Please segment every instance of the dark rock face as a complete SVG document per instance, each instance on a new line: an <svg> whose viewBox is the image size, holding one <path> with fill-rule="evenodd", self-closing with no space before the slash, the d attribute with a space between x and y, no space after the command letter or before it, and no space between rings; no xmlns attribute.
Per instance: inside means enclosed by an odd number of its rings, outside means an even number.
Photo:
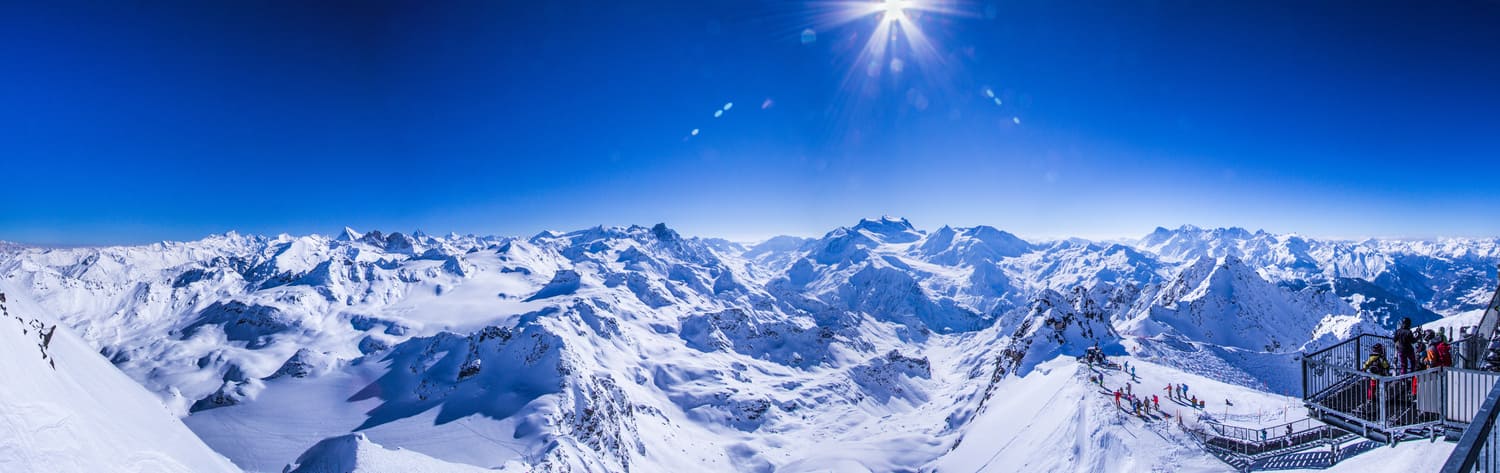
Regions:
<svg viewBox="0 0 1500 473"><path fill-rule="evenodd" d="M269 336L297 328L296 322L285 316L278 308L262 305L250 305L237 301L216 302L200 312L199 317L180 331L185 337L191 336L204 326L213 325L221 327L229 340L247 342L247 348L255 349L265 347L269 342Z"/></svg>

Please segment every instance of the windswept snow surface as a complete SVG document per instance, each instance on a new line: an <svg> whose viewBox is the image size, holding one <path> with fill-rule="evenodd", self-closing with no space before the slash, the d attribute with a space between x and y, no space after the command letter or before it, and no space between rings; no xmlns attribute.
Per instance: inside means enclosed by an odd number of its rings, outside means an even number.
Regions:
<svg viewBox="0 0 1500 473"><path fill-rule="evenodd" d="M685 236L663 225L546 231L527 238L420 235L346 229L335 236L220 236L134 247L51 249L8 246L0 250L0 284L13 299L77 332L81 349L102 355L182 418L202 441L249 471L282 471L288 465L455 465L540 471L993 471L1028 469L1205 470L1224 467L1169 428L1135 422L1112 412L1071 360L1097 344L1110 355L1138 362L1142 378L1193 379L1210 395L1217 388L1245 409L1254 408L1256 423L1297 390L1297 352L1365 331L1384 332L1403 316L1424 323L1483 307L1495 286L1496 240L1330 241L1238 229L1160 229L1138 242L1028 241L992 227L918 229L904 218L865 219L816 238L780 237L752 245ZM1251 411L1227 410L1230 422L1248 422Z"/></svg>
<svg viewBox="0 0 1500 473"><path fill-rule="evenodd" d="M0 411L0 471L13 472L225 472L240 471L225 458L209 448L165 408L158 399L115 368L64 327L57 328L43 351L44 335L55 325L36 307L12 299L0 319Z"/></svg>
<svg viewBox="0 0 1500 473"><path fill-rule="evenodd" d="M290 473L475 473L495 470L486 469L460 464L445 462L402 449L387 449L370 441L362 434L348 434L320 441L299 458ZM518 470L522 465L514 465Z"/></svg>

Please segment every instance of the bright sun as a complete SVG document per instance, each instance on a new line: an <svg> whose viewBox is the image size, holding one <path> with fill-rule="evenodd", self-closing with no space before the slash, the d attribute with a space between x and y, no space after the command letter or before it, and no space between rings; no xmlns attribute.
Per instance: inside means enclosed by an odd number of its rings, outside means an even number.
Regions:
<svg viewBox="0 0 1500 473"><path fill-rule="evenodd" d="M888 22L897 22L905 19L905 9L907 6L907 0L883 0L883 21Z"/></svg>

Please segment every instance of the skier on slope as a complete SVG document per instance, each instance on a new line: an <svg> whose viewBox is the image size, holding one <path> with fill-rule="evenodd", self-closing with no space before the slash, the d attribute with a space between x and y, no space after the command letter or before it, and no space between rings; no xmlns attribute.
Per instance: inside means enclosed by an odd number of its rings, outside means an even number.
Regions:
<svg viewBox="0 0 1500 473"><path fill-rule="evenodd" d="M1414 350L1415 336L1412 331L1411 326L1411 319L1405 316L1400 323L1400 327L1394 332L1393 337L1395 347L1397 351L1399 374L1404 374L1410 372L1415 366L1415 355Z"/></svg>
<svg viewBox="0 0 1500 473"><path fill-rule="evenodd" d="M1167 392L1169 399L1173 398L1173 394L1175 390L1175 388L1172 384L1168 384L1164 390L1165 391Z"/></svg>
<svg viewBox="0 0 1500 473"><path fill-rule="evenodd" d="M1152 402L1157 410L1159 411L1160 409L1159 400L1157 396L1153 394L1152 397Z"/></svg>
<svg viewBox="0 0 1500 473"><path fill-rule="evenodd" d="M1117 388L1114 392L1114 400L1117 407L1117 408L1120 407L1120 400L1122 396L1122 391Z"/></svg>

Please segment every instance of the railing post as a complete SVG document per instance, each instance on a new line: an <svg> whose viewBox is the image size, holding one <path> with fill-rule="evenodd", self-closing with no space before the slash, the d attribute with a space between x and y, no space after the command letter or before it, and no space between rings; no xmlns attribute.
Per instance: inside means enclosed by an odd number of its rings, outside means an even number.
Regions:
<svg viewBox="0 0 1500 473"><path fill-rule="evenodd" d="M1436 390L1440 397L1441 401L1439 405L1439 424L1445 428L1447 423L1449 406L1448 401L1448 378L1451 370L1445 366L1439 369L1437 378L1440 384L1439 388Z"/></svg>
<svg viewBox="0 0 1500 473"><path fill-rule="evenodd" d="M1379 405L1378 416L1379 425L1389 429L1389 421L1387 417L1387 386L1385 380L1383 379L1377 381L1376 385L1378 389L1377 398Z"/></svg>
<svg viewBox="0 0 1500 473"><path fill-rule="evenodd" d="M1355 356L1353 361L1356 369L1358 369L1363 358L1362 355L1362 343L1363 335L1358 335L1353 339L1355 340L1354 347L1355 352Z"/></svg>
<svg viewBox="0 0 1500 473"><path fill-rule="evenodd" d="M1302 379L1302 399L1307 400L1308 398L1308 384L1310 373L1308 369L1308 362L1306 358L1306 353L1304 352L1300 360L1301 361Z"/></svg>

